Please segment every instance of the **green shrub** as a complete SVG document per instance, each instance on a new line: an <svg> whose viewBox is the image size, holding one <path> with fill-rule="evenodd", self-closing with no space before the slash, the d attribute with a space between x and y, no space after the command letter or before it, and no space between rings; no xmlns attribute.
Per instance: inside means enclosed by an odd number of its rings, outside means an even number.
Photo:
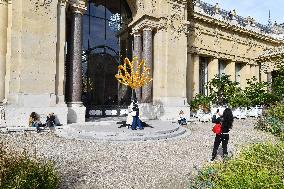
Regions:
<svg viewBox="0 0 284 189"><path fill-rule="evenodd" d="M266 110L263 114L263 117L259 118L259 119L255 127L257 129L272 133L274 135L278 137L280 137L281 140L284 140L284 105L283 105L279 103L275 105Z"/></svg>
<svg viewBox="0 0 284 189"><path fill-rule="evenodd" d="M206 96L201 94L197 94L199 95L196 95L192 101L190 103L191 110L194 111L198 110L199 108L204 109L205 109L209 110L210 108L210 104L211 100L212 100L210 96Z"/></svg>
<svg viewBox="0 0 284 189"><path fill-rule="evenodd" d="M0 188L7 189L11 188L20 189L55 189L58 187L59 179L57 173L54 169L52 162L40 162L34 159L29 159L26 155L17 153L6 149L3 145L0 144Z"/></svg>
<svg viewBox="0 0 284 189"><path fill-rule="evenodd" d="M193 181L189 188L209 188L224 189L231 188L229 189L240 188L252 189L265 188L270 188L277 189L284 188L284 168L284 144L282 141L281 143L274 145L266 143L264 144L256 144L249 147L243 150L237 158L226 161L223 163L215 164L205 168L199 172L197 176Z"/></svg>

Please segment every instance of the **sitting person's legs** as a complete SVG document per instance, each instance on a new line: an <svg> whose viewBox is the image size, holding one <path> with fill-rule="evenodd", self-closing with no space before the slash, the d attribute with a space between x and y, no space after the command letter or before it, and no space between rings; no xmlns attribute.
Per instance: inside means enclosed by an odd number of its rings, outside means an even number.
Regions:
<svg viewBox="0 0 284 189"><path fill-rule="evenodd" d="M184 117L181 121L181 125L186 125L187 123L185 118Z"/></svg>

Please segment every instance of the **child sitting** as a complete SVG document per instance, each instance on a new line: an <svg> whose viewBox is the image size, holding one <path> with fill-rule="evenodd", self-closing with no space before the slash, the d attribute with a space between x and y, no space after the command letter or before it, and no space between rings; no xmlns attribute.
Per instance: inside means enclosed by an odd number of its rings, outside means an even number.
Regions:
<svg viewBox="0 0 284 189"><path fill-rule="evenodd" d="M179 114L178 121L179 124L182 125L187 125L187 123L186 119L184 115L184 112L181 110Z"/></svg>

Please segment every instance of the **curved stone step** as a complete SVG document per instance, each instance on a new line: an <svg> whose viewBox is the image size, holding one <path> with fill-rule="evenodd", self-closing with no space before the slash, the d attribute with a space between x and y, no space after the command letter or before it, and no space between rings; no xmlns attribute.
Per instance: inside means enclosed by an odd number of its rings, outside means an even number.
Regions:
<svg viewBox="0 0 284 189"><path fill-rule="evenodd" d="M170 122L156 121L149 121L148 124L151 127L147 127L143 130L133 130L125 128L120 128L117 123L110 121L106 122L95 122L79 124L73 124L66 126L62 127L62 129L57 129L55 133L59 136L70 139L87 140L110 141L139 141L154 140L158 140L176 137L182 135L188 131L184 128L178 125Z"/></svg>

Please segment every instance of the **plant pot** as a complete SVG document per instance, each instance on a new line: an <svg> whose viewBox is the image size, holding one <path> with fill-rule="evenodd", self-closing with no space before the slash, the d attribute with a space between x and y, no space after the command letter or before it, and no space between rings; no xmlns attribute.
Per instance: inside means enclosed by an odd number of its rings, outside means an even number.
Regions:
<svg viewBox="0 0 284 189"><path fill-rule="evenodd" d="M247 111L247 116L250 117L255 117L255 118L259 117L258 111L258 107L249 107L249 109Z"/></svg>
<svg viewBox="0 0 284 189"><path fill-rule="evenodd" d="M239 107L233 110L233 116L238 119L246 119L247 117L247 108L243 107Z"/></svg>

